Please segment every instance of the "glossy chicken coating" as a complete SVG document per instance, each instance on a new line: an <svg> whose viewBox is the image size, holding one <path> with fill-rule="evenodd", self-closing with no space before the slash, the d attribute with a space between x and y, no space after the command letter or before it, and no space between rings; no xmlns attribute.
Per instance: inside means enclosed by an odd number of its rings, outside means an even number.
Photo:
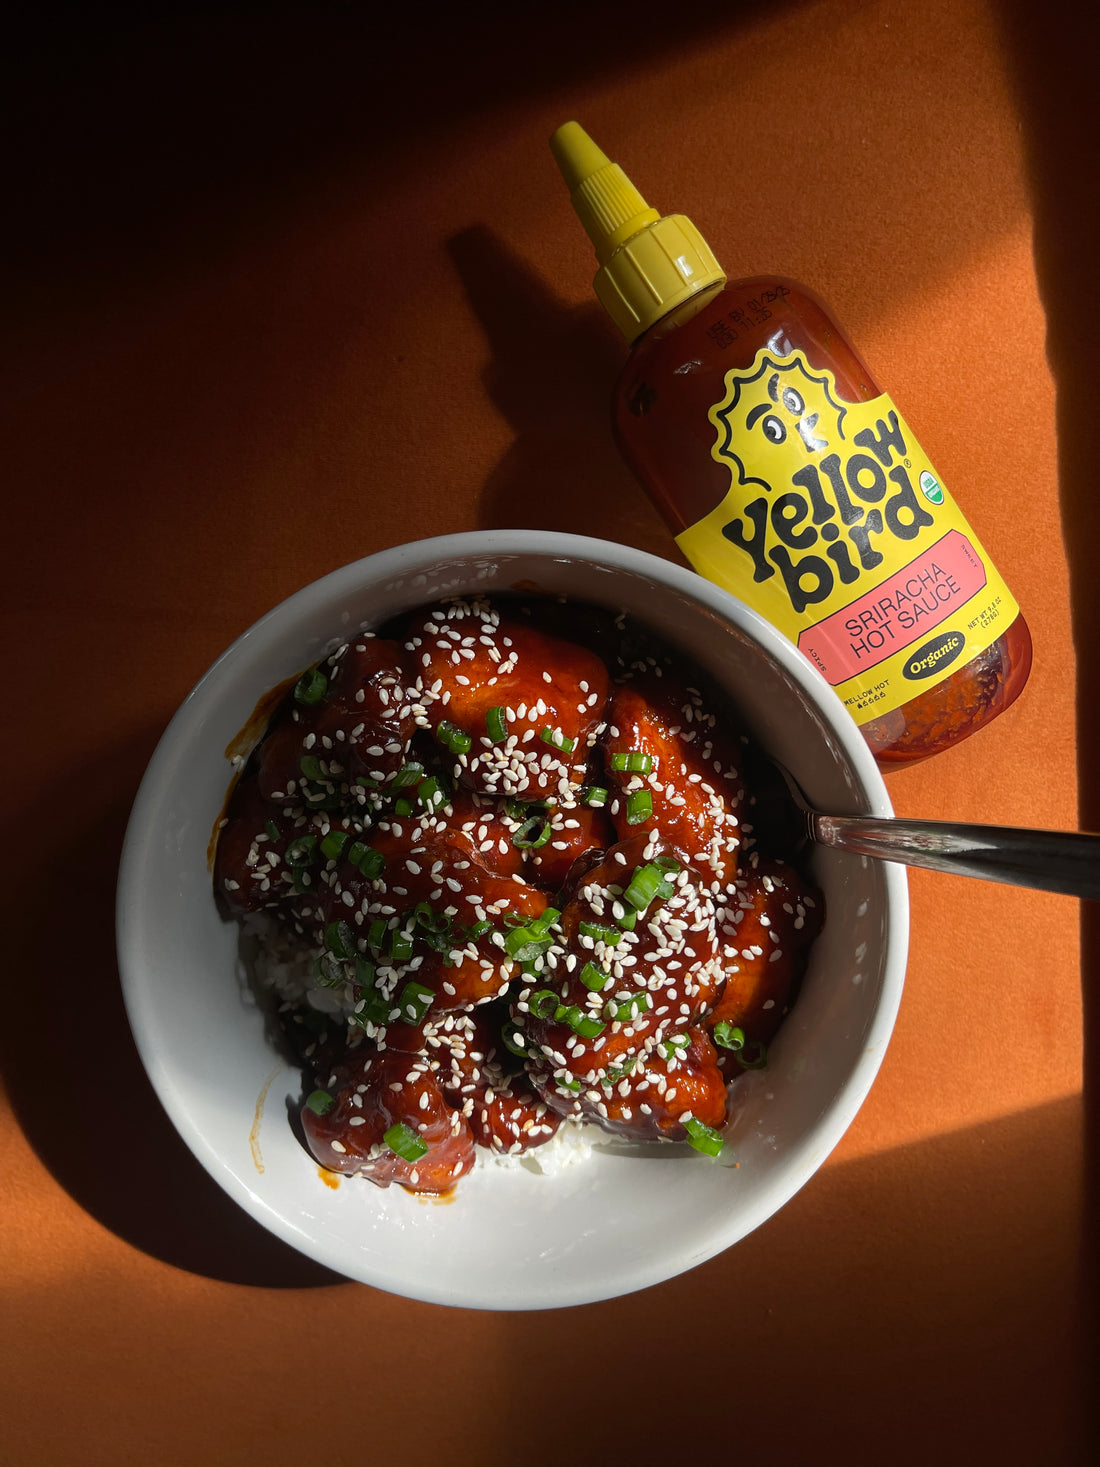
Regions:
<svg viewBox="0 0 1100 1467"><path fill-rule="evenodd" d="M272 803L263 797L256 775L250 772L240 779L229 800L225 822L218 835L214 873L215 889L233 912L243 914L278 905L285 896L294 896L295 861L300 854L305 861L317 839L317 826L311 815ZM286 860L290 848L291 864Z"/></svg>
<svg viewBox="0 0 1100 1467"><path fill-rule="evenodd" d="M304 674L258 750L258 776L261 792L273 802L301 799L321 801L358 780L381 784L393 776L404 763L422 711L403 649L396 643L361 635L325 659L313 673Z"/></svg>
<svg viewBox="0 0 1100 1467"><path fill-rule="evenodd" d="M605 663L584 647L548 636L522 617L503 615L485 602L458 602L419 621L405 645L416 665L429 724L451 736L454 778L467 787L487 795L530 800L567 795L583 781L588 758L600 727L608 695L609 677Z"/></svg>
<svg viewBox="0 0 1100 1467"><path fill-rule="evenodd" d="M433 1014L469 1007L499 996L513 976L514 964L504 948L500 929L509 916L525 921L538 917L548 905L546 893L522 880L522 856L505 839L506 826L467 796L429 815L380 821L364 844L375 859L366 871L352 860L357 844L350 840L322 876L316 930L319 941L326 941L331 923L344 921L359 954L376 965L376 982L387 998L397 999L404 982L415 981Z"/></svg>
<svg viewBox="0 0 1100 1467"><path fill-rule="evenodd" d="M682 686L666 675L637 677L615 689L602 739L614 793L608 809L621 839L638 829L654 830L689 863L710 878L711 890L718 892L731 883L736 875L744 788L740 772L739 745L727 731L721 730L696 691Z"/></svg>
<svg viewBox="0 0 1100 1467"><path fill-rule="evenodd" d="M632 1140L687 1140L690 1120L717 1131L725 1124L727 1109L727 1079L721 1072L715 1048L701 1026L680 1031L660 1046L620 1065L600 1082L581 1086L572 1099L553 1086L546 1091L548 1104L563 1113L595 1122L604 1129Z"/></svg>
<svg viewBox="0 0 1100 1467"><path fill-rule="evenodd" d="M500 1154L519 1154L550 1139L560 1126L560 1117L539 1097L525 1073L510 1073L503 1064L501 1048L494 1040L492 1029L479 1012L460 1015L448 1015L444 1021L431 1026L427 1038L427 1052L447 1100L467 1118L477 1144Z"/></svg>
<svg viewBox="0 0 1100 1467"><path fill-rule="evenodd" d="M606 614L599 619L601 656L571 639L584 619L569 605L502 609L486 602L459 600L415 614L385 638L359 635L311 670L286 695L231 800L216 852L215 883L238 915L268 910L301 941L303 966L292 1008L295 1050L311 1068L317 1090L301 1116L311 1150L323 1166L416 1191L446 1191L472 1167L476 1147L517 1154L550 1140L566 1118L590 1120L624 1138L684 1140L713 1154L726 1113L726 1088L755 1042L766 1046L791 1000L821 914L812 888L742 843L742 739L631 630Z"/></svg>
<svg viewBox="0 0 1100 1467"><path fill-rule="evenodd" d="M612 849L605 860L585 875L554 926L555 940L542 971L522 988L512 1009L537 1072L536 1085L546 1095L554 1088L567 1095L619 1072L626 1056L651 1052L705 1014L716 999L724 977L719 961L715 906L693 872L679 865L656 838L643 833Z"/></svg>
<svg viewBox="0 0 1100 1467"><path fill-rule="evenodd" d="M724 908L719 928L726 979L722 995L705 1023L712 1036L718 1025L741 1032L745 1046L734 1051L719 1044L720 1061L724 1071L734 1078L742 1067L736 1056L755 1064L775 1035L794 1000L808 949L822 927L823 913L820 895L793 867L773 861L761 862L746 869L738 883L734 899Z"/></svg>
<svg viewBox="0 0 1100 1467"><path fill-rule="evenodd" d="M616 840L615 830L605 809L574 803L556 804L544 813L535 811L526 819L530 829L527 838L540 843L524 848L524 864L528 879L554 892L566 888L577 866L593 865Z"/></svg>
<svg viewBox="0 0 1100 1467"><path fill-rule="evenodd" d="M395 1051L355 1059L329 1076L326 1088L334 1103L323 1115L306 1103L300 1116L308 1144L319 1163L331 1171L362 1175L382 1187L396 1181L411 1192L447 1193L473 1168L475 1157L473 1135L465 1118L446 1103L441 1089L426 1060Z"/></svg>

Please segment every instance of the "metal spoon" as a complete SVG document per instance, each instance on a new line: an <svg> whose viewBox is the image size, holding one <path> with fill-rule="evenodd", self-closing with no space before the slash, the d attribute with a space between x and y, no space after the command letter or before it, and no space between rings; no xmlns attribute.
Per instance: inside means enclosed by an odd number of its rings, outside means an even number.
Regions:
<svg viewBox="0 0 1100 1467"><path fill-rule="evenodd" d="M915 819L827 815L813 809L791 774L773 760L797 809L798 835L810 842L909 865L1092 899L1100 899L1100 835Z"/></svg>

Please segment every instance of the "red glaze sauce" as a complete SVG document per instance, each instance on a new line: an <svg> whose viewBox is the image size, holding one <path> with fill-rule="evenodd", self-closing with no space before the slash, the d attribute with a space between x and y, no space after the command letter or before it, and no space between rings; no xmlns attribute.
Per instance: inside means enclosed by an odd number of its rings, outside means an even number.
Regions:
<svg viewBox="0 0 1100 1467"><path fill-rule="evenodd" d="M717 1140L726 1117L727 1085L746 1062L757 1065L794 996L822 913L820 897L793 865L775 862L765 830L747 837L742 825L747 749L733 714L644 632L605 612L534 598L455 602L416 613L377 636L361 633L307 673L283 699L231 795L216 854L215 889L232 915L268 912L312 961L317 1000L290 999L281 1006L285 1033L306 1073L302 1134L322 1168L425 1194L447 1195L475 1164L478 1149L515 1155L548 1142L568 1116L632 1139Z"/></svg>

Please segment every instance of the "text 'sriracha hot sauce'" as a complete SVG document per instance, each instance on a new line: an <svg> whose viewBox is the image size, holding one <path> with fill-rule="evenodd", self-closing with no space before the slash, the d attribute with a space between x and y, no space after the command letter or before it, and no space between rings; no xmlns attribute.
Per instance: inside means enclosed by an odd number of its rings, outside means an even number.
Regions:
<svg viewBox="0 0 1100 1467"><path fill-rule="evenodd" d="M615 390L614 429L622 453L669 523L685 556L700 573L750 604L789 637L835 688L882 765L901 766L949 748L995 718L1019 696L1030 671L1032 641L1020 609L899 412L816 294L788 278L765 276L729 282L695 226L683 215L660 216L576 123L557 130L550 144L601 266L594 281L597 296L634 347Z"/></svg>

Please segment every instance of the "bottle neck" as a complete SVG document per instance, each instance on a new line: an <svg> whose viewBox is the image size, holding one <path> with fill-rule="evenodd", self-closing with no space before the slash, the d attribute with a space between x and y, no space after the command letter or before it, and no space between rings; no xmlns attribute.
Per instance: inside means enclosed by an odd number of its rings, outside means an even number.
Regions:
<svg viewBox="0 0 1100 1467"><path fill-rule="evenodd" d="M631 344L636 347L643 341L653 341L661 339L682 327L706 309L726 288L726 282L724 278L706 286L662 315Z"/></svg>

